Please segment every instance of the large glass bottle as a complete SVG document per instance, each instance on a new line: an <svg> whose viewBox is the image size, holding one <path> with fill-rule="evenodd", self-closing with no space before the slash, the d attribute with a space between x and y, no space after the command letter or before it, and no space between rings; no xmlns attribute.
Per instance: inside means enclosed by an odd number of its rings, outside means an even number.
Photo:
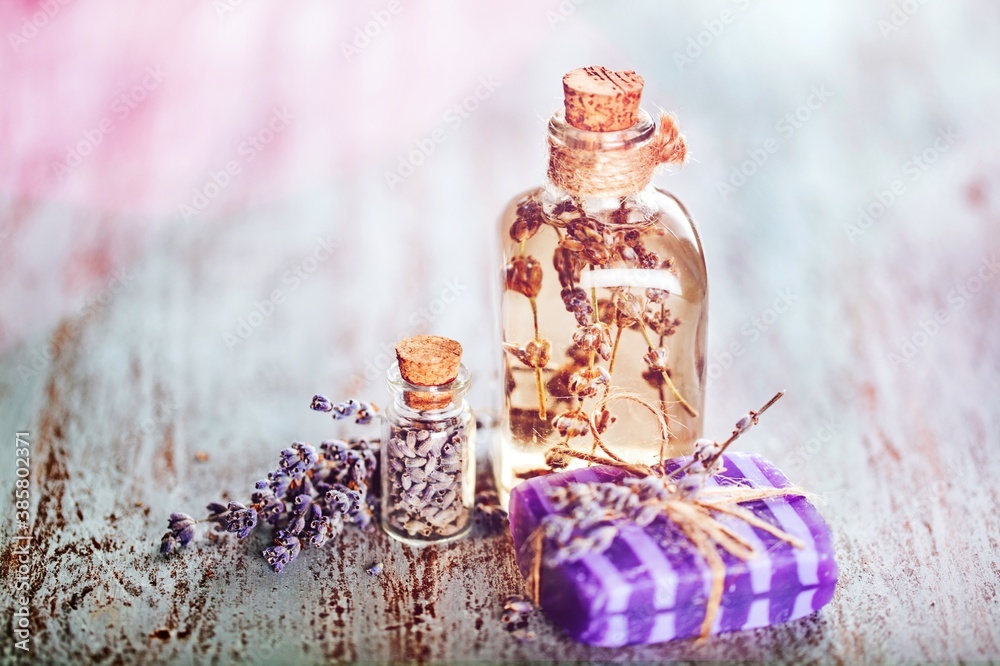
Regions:
<svg viewBox="0 0 1000 666"><path fill-rule="evenodd" d="M548 121L550 160L546 185L515 197L501 217L503 378L504 401L492 460L501 502L506 506L510 490L522 480L558 469L584 465L588 462L575 456L553 455L553 448L653 464L663 455L682 455L702 433L707 323L707 279L702 247L693 222L679 199L649 183L658 163L683 160L685 147L671 116L655 120L637 108L638 94L632 117L621 130L595 131L572 125L561 110ZM570 101L569 74L564 80L568 109L584 127Z"/></svg>

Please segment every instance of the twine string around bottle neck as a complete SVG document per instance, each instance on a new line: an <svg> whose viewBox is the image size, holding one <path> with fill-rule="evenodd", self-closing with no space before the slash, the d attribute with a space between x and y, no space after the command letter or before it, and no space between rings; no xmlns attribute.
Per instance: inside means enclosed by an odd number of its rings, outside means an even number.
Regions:
<svg viewBox="0 0 1000 666"><path fill-rule="evenodd" d="M649 184L655 171L659 166L670 163L683 164L687 158L687 145L674 116L667 113L661 113L653 136L645 143L636 147L607 150L573 147L549 135L550 156L547 176L554 185L578 197L620 197L640 191Z"/></svg>

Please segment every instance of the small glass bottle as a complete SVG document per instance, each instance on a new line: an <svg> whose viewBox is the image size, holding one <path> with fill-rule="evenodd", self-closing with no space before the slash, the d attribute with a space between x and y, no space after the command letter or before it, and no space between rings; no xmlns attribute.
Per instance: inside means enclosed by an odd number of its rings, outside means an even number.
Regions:
<svg viewBox="0 0 1000 666"><path fill-rule="evenodd" d="M396 347L397 361L386 373L392 399L384 414L381 454L382 509L381 524L390 536L412 545L449 542L466 535L474 524L475 481L475 419L464 397L472 384L469 371L461 362L462 347L457 341L437 336L419 336L403 340Z"/></svg>
<svg viewBox="0 0 1000 666"><path fill-rule="evenodd" d="M554 114L548 123L549 163L547 184L514 198L500 219L502 270L501 324L504 347L504 403L492 462L502 505L506 507L510 490L520 481L558 468L588 464L579 458L545 454L555 445L607 457L606 450L630 462L656 463L660 454L685 454L702 432L707 324L707 274L700 240L691 217L676 197L650 184L656 166L685 159L686 147L673 118L664 114L656 121L638 107L644 81L635 72L612 72L601 67L570 71L564 79L565 109ZM661 413L670 433L665 442L650 405Z"/></svg>

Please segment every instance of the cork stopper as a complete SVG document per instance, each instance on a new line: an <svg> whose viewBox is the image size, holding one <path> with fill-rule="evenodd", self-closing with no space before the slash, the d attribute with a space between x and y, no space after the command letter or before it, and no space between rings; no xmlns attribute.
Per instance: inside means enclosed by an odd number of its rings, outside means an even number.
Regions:
<svg viewBox="0 0 1000 666"><path fill-rule="evenodd" d="M407 382L414 385L431 387L449 384L457 378L463 347L456 341L445 337L424 335L404 339L397 344L396 351L401 376ZM447 406L452 400L451 393L437 393L408 391L404 395L404 401L411 407L418 410L440 409Z"/></svg>
<svg viewBox="0 0 1000 666"><path fill-rule="evenodd" d="M637 113L644 84L643 78L632 70L616 72L603 67L587 67L575 69L563 77L565 113L566 121L575 128L590 131L608 132L626 129L634 125L638 119Z"/></svg>

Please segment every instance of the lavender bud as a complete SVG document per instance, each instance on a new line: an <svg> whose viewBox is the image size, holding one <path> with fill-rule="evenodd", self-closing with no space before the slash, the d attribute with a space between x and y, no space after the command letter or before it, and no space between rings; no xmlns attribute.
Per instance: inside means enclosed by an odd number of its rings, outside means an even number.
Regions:
<svg viewBox="0 0 1000 666"><path fill-rule="evenodd" d="M265 558L272 567L276 573L280 573L284 567L297 557L301 549L301 544L298 537L280 534L275 537L275 545L264 550L263 554Z"/></svg>
<svg viewBox="0 0 1000 666"><path fill-rule="evenodd" d="M308 541L315 547L322 547L326 542L333 535L332 522L329 517L322 515L318 506L314 504L310 508L310 517L307 528L309 534Z"/></svg>
<svg viewBox="0 0 1000 666"><path fill-rule="evenodd" d="M262 500L262 506L259 513L261 517L268 522L274 524L286 510L286 504L275 497L270 497Z"/></svg>
<svg viewBox="0 0 1000 666"><path fill-rule="evenodd" d="M356 419L356 423L362 425L366 425L370 423L377 410L372 403L363 402L359 404Z"/></svg>
<svg viewBox="0 0 1000 666"><path fill-rule="evenodd" d="M312 410L322 412L330 412L332 409L332 404L329 399L322 395L315 395L312 400L310 407Z"/></svg>
<svg viewBox="0 0 1000 666"><path fill-rule="evenodd" d="M168 530L161 539L160 553L166 555L180 547L187 546L194 537L196 521L189 515L182 513L172 513L168 520Z"/></svg>
<svg viewBox="0 0 1000 666"><path fill-rule="evenodd" d="M693 459L699 461L705 461L717 455L721 447L714 440L703 438L695 441L694 446Z"/></svg>
<svg viewBox="0 0 1000 666"><path fill-rule="evenodd" d="M363 503L354 511L348 513L347 518L352 524L356 525L362 529L368 528L371 523L373 516L371 509L367 503Z"/></svg>
<svg viewBox="0 0 1000 666"><path fill-rule="evenodd" d="M662 512L662 509L654 505L646 505L641 507L635 515L634 520L637 525L641 527L645 527L652 523Z"/></svg>
<svg viewBox="0 0 1000 666"><path fill-rule="evenodd" d="M351 503L345 488L341 487L342 488L335 488L327 492L326 496L326 500L328 504L332 509L341 513L346 513Z"/></svg>
<svg viewBox="0 0 1000 666"><path fill-rule="evenodd" d="M513 624L519 622L522 618L520 613L510 608L506 608L501 615L501 622L505 624Z"/></svg>
<svg viewBox="0 0 1000 666"><path fill-rule="evenodd" d="M669 355L668 350L664 347L659 347L655 348L650 348L643 358L651 369L665 373L668 367L668 363Z"/></svg>
<svg viewBox="0 0 1000 666"><path fill-rule="evenodd" d="M352 470L355 480L361 480L367 477L367 471L365 462L361 457L353 463Z"/></svg>
<svg viewBox="0 0 1000 666"><path fill-rule="evenodd" d="M305 523L304 517L300 515L301 516L294 517L289 523L285 531L291 535L298 535L304 529Z"/></svg>
<svg viewBox="0 0 1000 666"><path fill-rule="evenodd" d="M325 440L319 445L326 458L332 461L345 461L350 446L345 442L341 440Z"/></svg>
<svg viewBox="0 0 1000 666"><path fill-rule="evenodd" d="M581 558L593 549L593 540L582 536L573 538L567 545L562 548L562 557L563 561L574 562Z"/></svg>
<svg viewBox="0 0 1000 666"><path fill-rule="evenodd" d="M253 508L248 508L241 504L236 502L230 502L227 508L227 513L220 516L218 520L220 524L224 524L225 531L232 533L236 533L239 539L245 539L249 534L257 525L257 511Z"/></svg>
<svg viewBox="0 0 1000 666"><path fill-rule="evenodd" d="M176 542L172 534L168 531L161 538L160 553L163 555L168 555L175 549Z"/></svg>
<svg viewBox="0 0 1000 666"><path fill-rule="evenodd" d="M194 524L195 520L189 515L182 513L172 513L168 520L171 529L179 529L190 524Z"/></svg>
<svg viewBox="0 0 1000 666"><path fill-rule="evenodd" d="M336 420L343 419L354 415L360 405L355 399L349 399L349 400L331 405L332 417Z"/></svg>
<svg viewBox="0 0 1000 666"><path fill-rule="evenodd" d="M193 524L184 528L178 532L177 538L181 547L187 546L193 538L195 533L195 527Z"/></svg>
<svg viewBox="0 0 1000 666"><path fill-rule="evenodd" d="M505 610L510 610L520 614L525 614L533 612L534 608L533 604L517 594L509 597L505 600L504 607Z"/></svg>
<svg viewBox="0 0 1000 666"><path fill-rule="evenodd" d="M705 475L698 473L686 473L678 482L679 492L684 496L690 497L698 493L704 485L705 479Z"/></svg>
<svg viewBox="0 0 1000 666"><path fill-rule="evenodd" d="M268 474L268 480L272 491L276 496L284 495L287 491L292 480L290 476L282 469L278 469Z"/></svg>
<svg viewBox="0 0 1000 666"><path fill-rule="evenodd" d="M618 529L612 525L607 525L596 528L587 535L593 542L593 548L595 552L600 553L608 549L618 535Z"/></svg>
<svg viewBox="0 0 1000 666"><path fill-rule="evenodd" d="M215 520L219 516L223 514L228 510L226 505L216 502L212 502L207 505L207 509L209 512L209 520Z"/></svg>

